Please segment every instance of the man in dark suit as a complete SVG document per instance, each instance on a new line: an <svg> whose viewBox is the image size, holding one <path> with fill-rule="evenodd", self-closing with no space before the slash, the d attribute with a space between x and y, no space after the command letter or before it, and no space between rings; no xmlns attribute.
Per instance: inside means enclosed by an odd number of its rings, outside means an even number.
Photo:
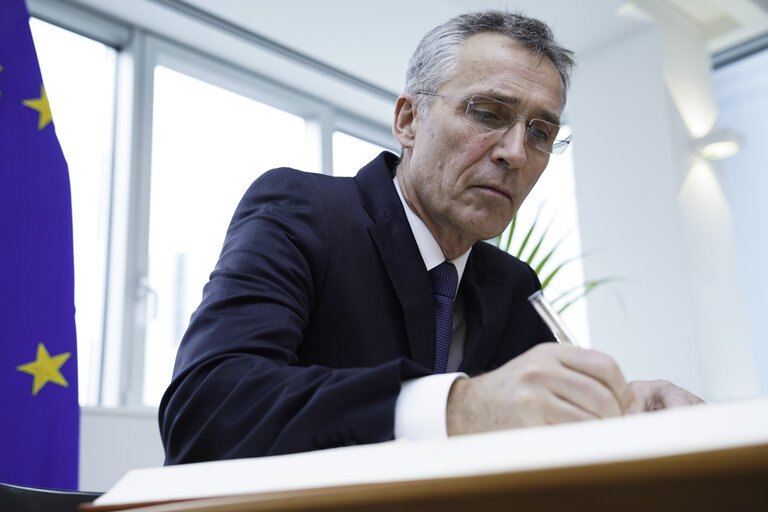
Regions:
<svg viewBox="0 0 768 512"><path fill-rule="evenodd" d="M696 397L666 382L627 383L613 360L599 352L546 342L554 339L526 300L540 285L533 270L519 260L481 241L497 236L506 227L548 163L549 156L568 145L557 134L572 62L570 52L556 45L546 25L514 14L490 11L457 17L427 34L411 61L405 92L397 100L393 133L403 149L400 159L386 152L360 170L355 178L336 178L281 168L267 172L250 187L234 214L219 260L179 349L173 380L160 405L160 425L168 463L277 454L410 437L431 437L612 416L697 401ZM459 289L445 292L432 288L445 270Z"/></svg>

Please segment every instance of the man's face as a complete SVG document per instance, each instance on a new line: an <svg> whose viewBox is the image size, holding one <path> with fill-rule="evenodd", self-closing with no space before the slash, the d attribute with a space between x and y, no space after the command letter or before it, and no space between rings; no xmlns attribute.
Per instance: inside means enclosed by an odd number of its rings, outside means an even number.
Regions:
<svg viewBox="0 0 768 512"><path fill-rule="evenodd" d="M449 258L462 254L475 241L493 238L506 227L544 170L550 155L525 144L526 120L519 119L507 133L488 131L465 117L467 103L455 98L434 97L428 113L422 117L415 113L410 125L414 137L404 145L411 150L408 164L398 169L401 187L409 204L430 229ZM529 119L538 118L558 123L562 105L561 78L551 60L531 55L528 50L510 37L494 33L481 33L469 38L459 56L457 76L442 85L438 94L467 98L479 94L500 100L513 106L516 113ZM427 96L417 96L415 100L423 100Z"/></svg>

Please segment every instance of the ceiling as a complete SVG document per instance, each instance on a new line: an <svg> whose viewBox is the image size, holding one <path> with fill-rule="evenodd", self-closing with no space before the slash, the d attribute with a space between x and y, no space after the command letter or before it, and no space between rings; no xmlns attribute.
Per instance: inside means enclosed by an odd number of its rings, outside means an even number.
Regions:
<svg viewBox="0 0 768 512"><path fill-rule="evenodd" d="M486 8L500 8L515 11L541 19L549 24L562 44L576 51L577 57L643 28L649 22L636 17L620 15L627 0L594 0L584 1L562 0L391 0L377 2L354 0L283 0L277 1L213 0L176 0L233 24L391 91L399 91L402 87L407 61L423 34L432 27L459 13ZM652 4L657 13L659 6L670 16L693 27L702 34L711 52L717 52L768 32L768 0L634 0L635 5Z"/></svg>

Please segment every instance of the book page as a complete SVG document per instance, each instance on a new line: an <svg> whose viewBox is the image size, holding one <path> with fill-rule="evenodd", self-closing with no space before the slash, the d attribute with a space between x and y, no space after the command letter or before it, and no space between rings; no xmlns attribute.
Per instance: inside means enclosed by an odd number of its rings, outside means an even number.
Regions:
<svg viewBox="0 0 768 512"><path fill-rule="evenodd" d="M93 503L99 505L150 502L363 484L468 476L643 459L721 449L768 444L768 398L717 404L707 404L594 421L519 429L417 442L403 440L295 454L134 470L125 475L113 488Z"/></svg>

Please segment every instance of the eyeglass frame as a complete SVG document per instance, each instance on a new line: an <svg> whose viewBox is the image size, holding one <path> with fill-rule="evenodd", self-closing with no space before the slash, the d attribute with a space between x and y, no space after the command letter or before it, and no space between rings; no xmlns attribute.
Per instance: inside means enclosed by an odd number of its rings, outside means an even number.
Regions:
<svg viewBox="0 0 768 512"><path fill-rule="evenodd" d="M573 137L571 133L565 139L555 139L552 143L552 151L537 146L529 141L528 138L532 128L532 122L537 121L542 122L555 127L559 130L561 126L542 119L535 118L531 119L519 114L516 114L509 104L499 100L480 94L472 95L469 99L459 96L440 94L435 92L425 91L417 91L413 94L457 99L461 100L468 105L465 111L465 116L470 122L487 130L498 133L505 133L512 128L518 119L522 119L526 121L526 143L534 149L550 154L561 154L568 148ZM469 109L473 103L475 103L474 99L479 97L509 107L513 114L509 123L502 129L493 129L471 118L469 114Z"/></svg>

